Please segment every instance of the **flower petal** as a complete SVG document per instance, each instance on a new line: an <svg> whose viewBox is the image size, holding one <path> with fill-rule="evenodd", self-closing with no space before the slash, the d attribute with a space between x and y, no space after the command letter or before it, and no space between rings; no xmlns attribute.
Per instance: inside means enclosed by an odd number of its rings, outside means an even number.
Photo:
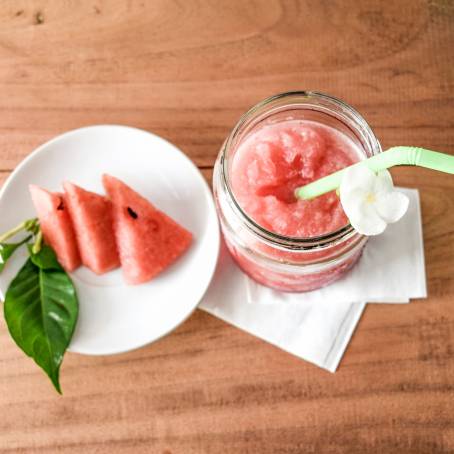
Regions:
<svg viewBox="0 0 454 454"><path fill-rule="evenodd" d="M379 215L384 221L388 223L392 223L396 222L403 217L407 210L409 205L409 198L404 194L400 192L396 191L391 192L378 194L374 205Z"/></svg>
<svg viewBox="0 0 454 454"><path fill-rule="evenodd" d="M385 221L378 215L374 204L366 201L366 196L362 189L357 189L347 193L341 191L341 202L344 210L352 225L355 230L364 235L377 235L382 233L385 229L387 225Z"/></svg>
<svg viewBox="0 0 454 454"><path fill-rule="evenodd" d="M378 172L375 179L374 190L375 195L384 194L394 191L394 186L391 174L387 169L385 169Z"/></svg>
<svg viewBox="0 0 454 454"><path fill-rule="evenodd" d="M340 194L344 193L345 194L349 192L353 191L357 189L361 189L365 193L373 191L376 178L376 176L374 172L368 168L365 164L360 162L358 164L348 167L345 171L341 181L340 190Z"/></svg>

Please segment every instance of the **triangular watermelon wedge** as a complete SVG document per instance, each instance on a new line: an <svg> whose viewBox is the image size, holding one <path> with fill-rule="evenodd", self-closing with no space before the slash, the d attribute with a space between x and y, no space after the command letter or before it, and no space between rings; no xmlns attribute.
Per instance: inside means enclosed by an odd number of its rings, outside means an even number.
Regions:
<svg viewBox="0 0 454 454"><path fill-rule="evenodd" d="M109 175L103 175L103 183L107 193L113 205L114 228L125 280L128 284L139 284L150 280L169 266L188 249L192 241L192 234L168 216L156 208L148 201L124 183L116 178Z"/></svg>
<svg viewBox="0 0 454 454"><path fill-rule="evenodd" d="M34 206L36 210L45 242L53 248L61 265L68 271L72 271L80 266L81 261L73 228L62 194L50 192L35 185L30 185L29 188Z"/></svg>
<svg viewBox="0 0 454 454"><path fill-rule="evenodd" d="M120 262L112 223L112 209L111 202L105 197L82 188L69 182L64 183L66 205L73 224L80 253L83 264L97 274L102 274L107 272L120 266Z"/></svg>

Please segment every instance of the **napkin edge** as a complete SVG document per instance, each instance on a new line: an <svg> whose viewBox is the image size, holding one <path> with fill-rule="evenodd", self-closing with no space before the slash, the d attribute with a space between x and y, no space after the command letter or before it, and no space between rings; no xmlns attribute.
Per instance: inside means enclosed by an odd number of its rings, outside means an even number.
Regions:
<svg viewBox="0 0 454 454"><path fill-rule="evenodd" d="M359 302L355 303L352 303L342 323L338 333L324 361L324 366L321 366L330 372L335 373L344 354L346 349L350 342L354 332L357 327L366 306L366 302Z"/></svg>
<svg viewBox="0 0 454 454"><path fill-rule="evenodd" d="M420 194L418 189L412 189L415 191L417 200L418 221L418 230L420 242L420 246L421 254L419 255L420 267L420 279L423 283L422 292L423 296L418 297L420 298L428 298L427 288L427 284L426 265L425 256L424 241L422 225L422 210L420 198Z"/></svg>

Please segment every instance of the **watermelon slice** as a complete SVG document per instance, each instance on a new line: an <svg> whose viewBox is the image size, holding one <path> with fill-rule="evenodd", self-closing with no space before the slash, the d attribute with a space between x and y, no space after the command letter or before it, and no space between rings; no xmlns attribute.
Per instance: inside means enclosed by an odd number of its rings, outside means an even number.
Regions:
<svg viewBox="0 0 454 454"><path fill-rule="evenodd" d="M148 201L124 183L116 178L108 175L103 175L103 183L107 193L113 205L114 228L125 280L128 284L139 284L150 280L169 266L188 249L192 241L192 234L154 206Z"/></svg>
<svg viewBox="0 0 454 454"><path fill-rule="evenodd" d="M118 254L112 222L112 211L111 202L103 196L83 189L78 186L68 182L64 183L66 205L73 224L82 262L86 266L97 274L102 274L107 272L120 266L120 262Z"/></svg>
<svg viewBox="0 0 454 454"><path fill-rule="evenodd" d="M80 266L81 262L74 231L62 194L50 192L35 185L30 185L29 188L34 206L37 212L41 228L45 242L53 248L61 265L68 271L72 271Z"/></svg>

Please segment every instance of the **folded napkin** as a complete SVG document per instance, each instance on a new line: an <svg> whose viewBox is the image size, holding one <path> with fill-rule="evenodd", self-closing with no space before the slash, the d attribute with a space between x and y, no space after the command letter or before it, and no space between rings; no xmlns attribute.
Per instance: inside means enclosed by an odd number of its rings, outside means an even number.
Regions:
<svg viewBox="0 0 454 454"><path fill-rule="evenodd" d="M391 224L382 235L370 238L359 262L352 271L339 281L319 290L303 293L286 293L272 290L258 284L245 275L236 265L224 246L223 247L214 280L199 307L215 316L280 348L332 372L336 370L339 363L367 302L405 303L412 298L422 298L427 296L419 196L417 190L401 189L410 199L409 209L404 218L395 224Z"/></svg>

